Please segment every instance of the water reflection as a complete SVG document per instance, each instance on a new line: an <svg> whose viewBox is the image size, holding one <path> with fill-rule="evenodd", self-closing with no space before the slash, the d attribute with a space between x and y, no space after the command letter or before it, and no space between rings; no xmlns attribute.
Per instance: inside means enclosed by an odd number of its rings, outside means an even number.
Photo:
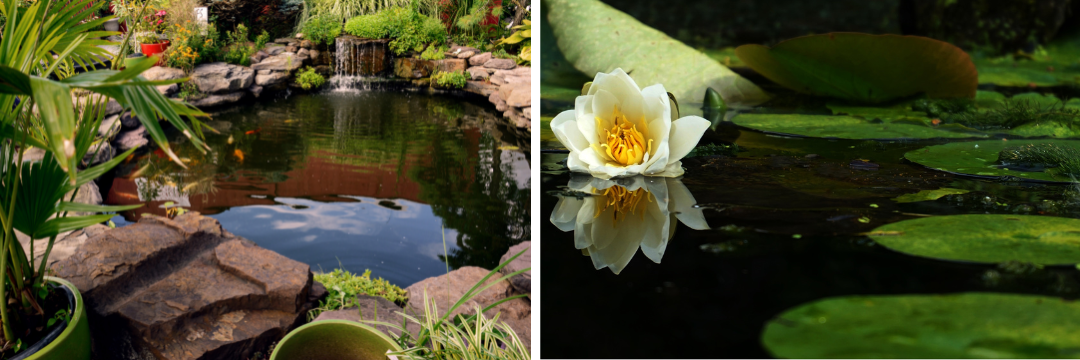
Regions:
<svg viewBox="0 0 1080 360"><path fill-rule="evenodd" d="M113 204L147 203L146 207L122 214L127 221L136 221L143 212L163 215L166 200L219 219L226 229L300 261L328 270L340 265L356 273L370 267L375 274L402 285L446 272L443 258L452 268L469 265L493 268L509 247L529 238L530 171L527 136L503 125L493 110L456 98L389 92L360 92L301 96L245 106L217 114L208 124L220 134L207 133L208 154L197 153L180 133L170 139L187 168L175 165L157 150L134 156L118 167L117 176L107 186L106 202ZM446 228L447 254L443 252L441 228Z"/></svg>
<svg viewBox="0 0 1080 360"><path fill-rule="evenodd" d="M557 194L559 200L551 214L550 221L564 232L574 231L574 246L590 257L596 270L607 268L618 275L635 255L639 247L646 257L656 263L660 263L668 243L675 233L676 220L693 229L707 230L708 226L701 209L695 207L696 201L688 189L679 179L671 178L639 176L606 180L582 175L575 175L570 180L565 191Z"/></svg>

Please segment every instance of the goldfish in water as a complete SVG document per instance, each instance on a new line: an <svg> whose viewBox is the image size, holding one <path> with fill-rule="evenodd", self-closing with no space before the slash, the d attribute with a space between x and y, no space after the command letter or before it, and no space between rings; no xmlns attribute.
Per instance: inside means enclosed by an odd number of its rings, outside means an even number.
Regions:
<svg viewBox="0 0 1080 360"><path fill-rule="evenodd" d="M245 135L249 135L256 134L261 132L261 127L253 130L246 131L245 134Z"/></svg>
<svg viewBox="0 0 1080 360"><path fill-rule="evenodd" d="M236 156L239 160L241 162L245 161L244 160L244 156L243 152L239 149L235 149L237 150L234 150L234 156Z"/></svg>

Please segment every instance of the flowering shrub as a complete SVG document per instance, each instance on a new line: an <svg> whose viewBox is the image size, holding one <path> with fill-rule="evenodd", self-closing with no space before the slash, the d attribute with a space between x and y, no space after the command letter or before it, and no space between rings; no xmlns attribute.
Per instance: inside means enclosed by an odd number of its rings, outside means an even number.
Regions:
<svg viewBox="0 0 1080 360"><path fill-rule="evenodd" d="M208 25L206 35L202 35L198 25L191 21L184 26L175 25L172 34L172 43L165 53L166 66L178 68L190 73L194 66L199 64L217 61L220 56L220 45L218 41L218 31L213 24Z"/></svg>

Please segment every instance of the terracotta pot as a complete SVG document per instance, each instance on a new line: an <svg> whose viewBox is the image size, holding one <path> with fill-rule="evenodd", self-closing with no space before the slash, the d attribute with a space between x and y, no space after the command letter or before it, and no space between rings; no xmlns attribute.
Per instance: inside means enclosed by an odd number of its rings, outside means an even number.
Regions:
<svg viewBox="0 0 1080 360"><path fill-rule="evenodd" d="M164 40L160 42L155 44L140 44L141 52L147 57L162 53L168 48L171 43L169 40ZM157 64L158 66L163 65L163 61L159 60Z"/></svg>

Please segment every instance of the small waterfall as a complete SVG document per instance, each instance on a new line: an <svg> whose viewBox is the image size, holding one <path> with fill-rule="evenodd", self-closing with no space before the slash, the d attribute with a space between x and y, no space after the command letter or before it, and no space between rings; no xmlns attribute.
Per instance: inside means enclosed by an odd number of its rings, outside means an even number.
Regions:
<svg viewBox="0 0 1080 360"><path fill-rule="evenodd" d="M349 35L335 38L334 74L328 82L332 91L349 92L371 90L371 83L378 79L378 76L387 70L385 54L387 54L386 41L365 39Z"/></svg>

